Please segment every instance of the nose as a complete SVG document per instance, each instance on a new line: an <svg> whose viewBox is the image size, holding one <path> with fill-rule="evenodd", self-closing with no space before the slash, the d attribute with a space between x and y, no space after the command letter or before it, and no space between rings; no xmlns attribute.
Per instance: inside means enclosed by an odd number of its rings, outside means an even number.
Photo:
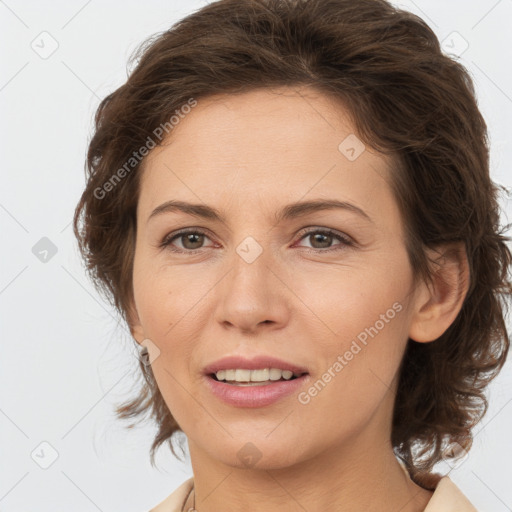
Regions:
<svg viewBox="0 0 512 512"><path fill-rule="evenodd" d="M246 334L253 334L262 329L279 329L285 326L289 321L292 299L287 277L282 267L278 268L275 259L265 249L254 261L248 262L235 251L233 256L231 267L216 290L216 321L228 330L237 330Z"/></svg>

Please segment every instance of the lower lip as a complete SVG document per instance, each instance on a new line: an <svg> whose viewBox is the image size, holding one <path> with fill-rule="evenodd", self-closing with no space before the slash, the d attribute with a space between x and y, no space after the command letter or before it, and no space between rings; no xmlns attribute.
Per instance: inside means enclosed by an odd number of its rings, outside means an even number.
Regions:
<svg viewBox="0 0 512 512"><path fill-rule="evenodd" d="M268 385L246 386L239 386L217 381L209 376L205 376L206 382L211 392L227 404L238 407L254 408L268 406L287 396L291 395L304 385L305 381L309 378L309 373L295 379L287 381L270 381Z"/></svg>

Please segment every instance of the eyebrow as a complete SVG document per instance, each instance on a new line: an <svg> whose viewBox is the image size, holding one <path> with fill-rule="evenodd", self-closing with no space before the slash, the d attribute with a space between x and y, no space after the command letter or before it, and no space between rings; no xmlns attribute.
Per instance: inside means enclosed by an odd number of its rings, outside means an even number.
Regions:
<svg viewBox="0 0 512 512"><path fill-rule="evenodd" d="M284 206L275 216L274 219L277 224L283 221L307 215L318 211L334 209L342 209L356 214L373 223L373 221L365 211L358 207L348 202L331 199L320 199L293 203ZM190 203L176 200L169 200L156 207L149 216L147 222L153 218L166 213L175 212L180 212L197 217L221 222L225 224L225 218L217 209L203 204Z"/></svg>

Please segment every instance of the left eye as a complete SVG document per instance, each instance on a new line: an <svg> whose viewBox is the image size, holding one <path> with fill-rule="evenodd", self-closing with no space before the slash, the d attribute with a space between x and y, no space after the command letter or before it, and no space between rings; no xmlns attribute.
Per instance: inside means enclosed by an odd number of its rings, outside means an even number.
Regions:
<svg viewBox="0 0 512 512"><path fill-rule="evenodd" d="M346 236L331 230L315 229L317 230L311 230L302 235L301 240L309 238L313 244L319 243L321 247L312 247L312 249L321 251L322 252L326 252L326 250L336 250L344 246L348 246L352 245L351 239ZM341 242L341 243L334 246L335 247L329 246L335 238Z"/></svg>
<svg viewBox="0 0 512 512"><path fill-rule="evenodd" d="M321 247L309 247L312 249L321 252L326 252L330 250L336 250L348 246L353 245L352 240L347 236L329 229L316 229L303 233L300 237L300 241L309 238L313 244L319 244ZM168 236L161 242L160 247L167 247L171 250L177 252L192 252L204 248L202 245L205 239L210 239L203 231L183 231L172 235ZM175 240L181 240L181 247L173 246ZM331 245L335 238L341 242L333 247Z"/></svg>

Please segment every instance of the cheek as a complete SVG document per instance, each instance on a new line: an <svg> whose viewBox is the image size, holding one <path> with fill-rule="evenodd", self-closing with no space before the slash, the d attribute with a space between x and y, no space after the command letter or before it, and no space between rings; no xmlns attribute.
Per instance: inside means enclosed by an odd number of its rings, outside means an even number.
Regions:
<svg viewBox="0 0 512 512"><path fill-rule="evenodd" d="M201 408L194 407L195 403L187 391L190 387L191 372L191 363L194 359L194 341L198 334L198 327L203 323L197 318L202 309L201 296L205 295L205 290L193 285L193 275L183 267L157 267L150 261L144 261L142 258L134 262L134 293L136 305L145 336L151 340L158 346L159 354L151 366L157 385L168 408L181 428L190 428L189 423L201 420Z"/></svg>
<svg viewBox="0 0 512 512"><path fill-rule="evenodd" d="M406 332L404 328L406 311L402 309L387 323L369 312L351 318L350 322L339 320L346 328L346 335L331 338L328 345L325 341L322 350L322 365L319 373L298 397L297 420L300 424L307 425L311 431L324 432L326 446L335 439L348 439L356 437L372 419L377 411L392 411L395 393L396 378L407 340ZM384 314L389 309L383 308Z"/></svg>
<svg viewBox="0 0 512 512"><path fill-rule="evenodd" d="M408 275L404 275L401 258L394 261L383 261L370 264L333 267L329 266L320 267L314 271L298 272L293 276L293 291L300 299L296 307L303 311L297 321L304 321L317 331L320 346L329 352L332 347L342 350L352 340L357 338L364 344L365 340L387 338L393 339L405 329L407 296L409 289Z"/></svg>
<svg viewBox="0 0 512 512"><path fill-rule="evenodd" d="M184 265L174 267L157 265L148 259L139 258L134 261L134 293L136 306L145 337L153 341L159 349L159 355L151 365L156 381L169 408L179 411L190 398L184 390L189 388L190 379L197 379L197 375L192 373L197 366L198 353L197 342L206 324L206 319L210 318L207 309L209 305L208 290L212 289L218 280L208 272L204 272L199 276L198 271Z"/></svg>
<svg viewBox="0 0 512 512"><path fill-rule="evenodd" d="M408 280L399 269L408 268L396 262L392 265L375 266L359 273L354 268L338 274L336 279L324 280L315 280L315 288L308 287L299 279L295 281L297 293L314 313L309 315L311 319L309 335L314 335L319 374L300 402L322 410L327 409L337 413L342 417L350 410L350 419L346 424L356 424L373 411L389 393L400 364L408 338L409 316L407 306Z"/></svg>
<svg viewBox="0 0 512 512"><path fill-rule="evenodd" d="M197 273L183 265L173 267L169 266L156 265L155 262L142 256L135 259L133 280L135 303L146 337L166 343L176 337L175 329L179 329L181 337L187 334L183 330L194 324L193 320L201 306L201 300L211 286L201 278L201 286L197 286Z"/></svg>

